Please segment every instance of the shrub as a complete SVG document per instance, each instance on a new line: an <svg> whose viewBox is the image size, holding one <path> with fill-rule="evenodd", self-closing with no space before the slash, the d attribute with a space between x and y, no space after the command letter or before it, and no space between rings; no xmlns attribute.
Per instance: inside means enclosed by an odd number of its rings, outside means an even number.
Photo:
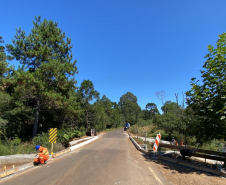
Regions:
<svg viewBox="0 0 226 185"><path fill-rule="evenodd" d="M34 145L39 145L44 146L48 148L52 147L51 146L51 143L49 143L49 134L47 133L41 132L43 133L38 134L37 136L33 138L33 141Z"/></svg>

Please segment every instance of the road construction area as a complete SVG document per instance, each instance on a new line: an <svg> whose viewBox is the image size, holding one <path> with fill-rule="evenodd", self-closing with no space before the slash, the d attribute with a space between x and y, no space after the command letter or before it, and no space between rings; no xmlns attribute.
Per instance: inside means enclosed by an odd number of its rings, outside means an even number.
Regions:
<svg viewBox="0 0 226 185"><path fill-rule="evenodd" d="M179 184L198 184L196 185L205 184L226 184L226 179L212 174L207 174L203 172L191 169L172 163L161 160L154 156L150 157L138 151L130 140L128 134L121 129L104 134L101 137L90 143L71 152L69 152L59 158L50 159L47 164L40 166L34 166L23 171L1 179L0 184L9 185L30 185L34 184L37 185L41 184L60 185L70 185L74 184L83 185L112 185L117 184L130 185L134 185Z"/></svg>

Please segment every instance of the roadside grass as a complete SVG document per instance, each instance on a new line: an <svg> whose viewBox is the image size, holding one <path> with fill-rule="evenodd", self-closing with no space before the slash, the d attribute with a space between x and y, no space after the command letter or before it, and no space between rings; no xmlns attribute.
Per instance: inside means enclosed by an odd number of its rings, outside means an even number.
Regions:
<svg viewBox="0 0 226 185"><path fill-rule="evenodd" d="M22 142L20 138L16 137L11 139L8 139L0 140L0 156L8 155L23 154L31 154L36 153L38 152L34 149L36 145L40 145L46 147L51 153L51 144L49 141L49 133L40 132L32 141L30 141ZM69 146L69 142L73 140L75 138L79 138L85 135L84 129L83 128L79 130L69 130L59 129L57 133L57 138L56 143L53 144L53 153L59 152L60 151L68 147Z"/></svg>
<svg viewBox="0 0 226 185"><path fill-rule="evenodd" d="M100 133L103 132L108 132L116 130L123 129L125 127L121 126L120 127L114 128L104 129L106 130L100 131Z"/></svg>

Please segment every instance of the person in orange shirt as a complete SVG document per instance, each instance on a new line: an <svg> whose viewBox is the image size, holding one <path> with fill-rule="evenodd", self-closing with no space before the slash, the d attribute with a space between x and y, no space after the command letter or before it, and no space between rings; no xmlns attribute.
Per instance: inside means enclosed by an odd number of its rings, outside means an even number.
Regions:
<svg viewBox="0 0 226 185"><path fill-rule="evenodd" d="M40 151L40 153L36 154L40 156L34 160L34 163L37 164L42 164L46 163L46 162L49 158L49 156L48 149L39 145L36 145L35 149Z"/></svg>

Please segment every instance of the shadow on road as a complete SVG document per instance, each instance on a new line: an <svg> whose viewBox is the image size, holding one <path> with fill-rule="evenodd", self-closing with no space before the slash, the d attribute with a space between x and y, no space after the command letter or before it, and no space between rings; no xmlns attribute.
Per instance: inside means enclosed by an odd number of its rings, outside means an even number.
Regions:
<svg viewBox="0 0 226 185"><path fill-rule="evenodd" d="M167 170L171 170L173 175L175 172L176 174L175 170L176 171L180 174L194 174L194 173L198 175L202 174L206 174L208 176L220 177L217 175L213 174L202 171L201 171L188 167L182 165L167 161L160 159L158 159L158 155L154 156L148 156L144 154L143 153L143 157L147 160L145 161L150 161L162 166L163 168Z"/></svg>

